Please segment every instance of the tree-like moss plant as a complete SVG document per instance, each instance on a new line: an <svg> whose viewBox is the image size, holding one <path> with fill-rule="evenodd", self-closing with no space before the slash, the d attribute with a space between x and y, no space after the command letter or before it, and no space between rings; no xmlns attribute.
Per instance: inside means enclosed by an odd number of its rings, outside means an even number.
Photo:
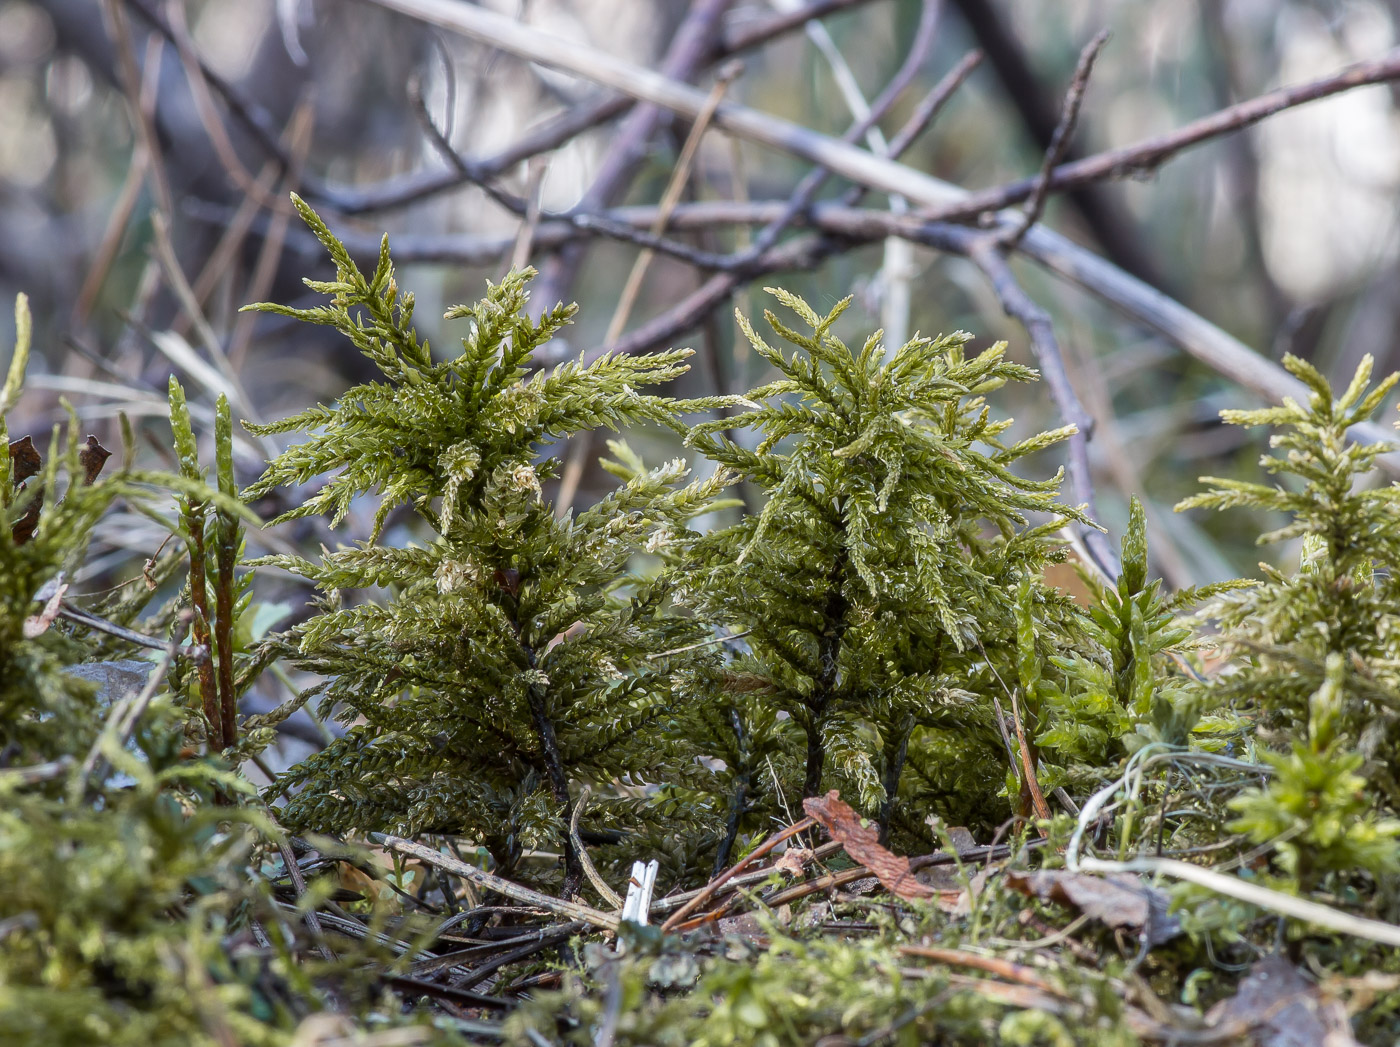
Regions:
<svg viewBox="0 0 1400 1047"><path fill-rule="evenodd" d="M670 677L650 655L696 636L694 624L667 613L665 586L629 576L628 563L650 544L664 544L712 504L728 479L722 473L682 487L683 461L633 473L612 493L580 515L560 514L541 494L557 463L538 454L548 442L594 427L673 421L673 401L637 391L683 373L687 351L605 358L529 374L530 357L569 321L574 309L556 306L534 322L523 313L530 271L514 272L475 305L451 309L446 316L471 324L460 353L437 363L412 328L413 296L398 291L385 242L376 272L365 276L310 208L296 203L337 264L335 280L310 284L331 302L309 310L259 307L337 328L378 367L384 379L354 387L330 407L318 406L255 432L314 434L273 460L247 497L330 475L322 488L281 519L326 512L339 524L356 496L378 494L379 507L368 543L325 552L319 563L289 555L265 558L310 579L325 596L323 610L289 637L298 664L332 678L322 705L339 707L350 732L291 771L275 789L296 789L282 815L288 825L323 830L449 831L474 837L514 876L527 849L563 853L565 894L576 891L584 875L575 833L570 831L575 789L590 782L624 802L618 783L643 784L666 760L656 727L669 699ZM419 544L390 549L375 545L390 511L409 507L427 537ZM341 607L339 590L384 589L384 598Z"/></svg>

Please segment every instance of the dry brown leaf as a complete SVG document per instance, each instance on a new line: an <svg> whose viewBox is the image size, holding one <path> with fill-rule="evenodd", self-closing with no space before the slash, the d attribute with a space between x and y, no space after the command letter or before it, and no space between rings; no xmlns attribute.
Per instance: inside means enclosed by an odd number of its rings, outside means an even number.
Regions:
<svg viewBox="0 0 1400 1047"><path fill-rule="evenodd" d="M79 451L78 456L84 470L84 483L90 485L96 480L111 452L104 448L98 441L95 436L89 435L83 448Z"/></svg>
<svg viewBox="0 0 1400 1047"><path fill-rule="evenodd" d="M42 469L42 458L34 445L31 437L27 436L22 439L10 443L8 448L11 461L12 482L17 485L37 474Z"/></svg>
<svg viewBox="0 0 1400 1047"><path fill-rule="evenodd" d="M832 790L824 797L811 797L803 801L804 811L823 825L834 840L840 843L851 858L869 868L887 890L899 897L907 899L934 897L938 893L913 877L908 857L895 855L879 843L877 829L859 817L850 806L841 801L837 790Z"/></svg>
<svg viewBox="0 0 1400 1047"><path fill-rule="evenodd" d="M8 449L11 461L11 478L17 494L27 486L23 482L39 473L42 467L42 460L30 436L9 444ZM12 539L17 546L28 542L36 530L42 505L41 491L31 501L24 515L12 527Z"/></svg>
<svg viewBox="0 0 1400 1047"><path fill-rule="evenodd" d="M1219 1003L1207 1013L1206 1020L1214 1028L1238 1027L1249 1039L1240 1039L1257 1047L1356 1047L1346 1009L1341 1002L1324 993L1281 954L1274 954L1256 963L1240 985L1235 996Z"/></svg>
<svg viewBox="0 0 1400 1047"><path fill-rule="evenodd" d="M804 874L805 866L814 856L814 851L808 848L796 847L790 847L777 860L772 866L774 870L792 877L800 877Z"/></svg>
<svg viewBox="0 0 1400 1047"><path fill-rule="evenodd" d="M371 876L348 862L338 862L337 867L337 878L341 888L359 895L371 901L377 913L392 915L399 915L402 911L402 901L389 885Z"/></svg>
<svg viewBox="0 0 1400 1047"><path fill-rule="evenodd" d="M1180 933L1179 920L1168 912L1169 898L1165 892L1146 884L1133 875L1096 876L1060 870L1032 872L1007 871L1006 878L1009 886L1029 896L1070 906L1112 928L1127 928L1146 935L1150 947L1172 939Z"/></svg>
<svg viewBox="0 0 1400 1047"><path fill-rule="evenodd" d="M43 634L49 628L59 612L64 594L69 587L66 582L55 586L43 608L39 614L27 617L23 622L22 631L25 639L33 639ZM39 598L43 596L42 589Z"/></svg>

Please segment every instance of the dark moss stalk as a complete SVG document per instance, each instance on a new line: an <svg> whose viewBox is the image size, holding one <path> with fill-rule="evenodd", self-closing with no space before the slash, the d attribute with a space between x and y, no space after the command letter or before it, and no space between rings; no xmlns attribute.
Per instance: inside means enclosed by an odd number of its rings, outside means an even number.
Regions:
<svg viewBox="0 0 1400 1047"><path fill-rule="evenodd" d="M725 833L717 852L711 877L717 877L728 865L739 831L741 821L748 808L752 777L748 759L743 759L735 773L730 798ZM729 715L740 753L746 755L748 733L745 728L743 719L735 709L730 708Z"/></svg>
<svg viewBox="0 0 1400 1047"><path fill-rule="evenodd" d="M843 545L838 552L830 574L827 600L823 612L825 626L819 642L819 660L820 670L811 698L806 702L809 713L807 736L806 774L803 789L803 798L819 796L825 760L825 747L822 734L826 713L837 693L839 685L839 662L841 646L847 627L848 602L844 590L849 563L849 553Z"/></svg>
<svg viewBox="0 0 1400 1047"><path fill-rule="evenodd" d="M906 715L896 735L887 740L885 752L885 771L882 783L885 791L885 798L881 805L878 818L881 843L888 846L891 820L914 726L913 715Z"/></svg>
<svg viewBox="0 0 1400 1047"><path fill-rule="evenodd" d="M216 510L216 559L214 640L217 662L221 741L225 748L237 744L237 692L235 686L233 629L235 618L235 571L240 545L239 525L234 515L224 507ZM232 463L231 421L227 397L220 395L216 407L216 457L219 489L232 500L238 498Z"/></svg>
<svg viewBox="0 0 1400 1047"><path fill-rule="evenodd" d="M560 807L563 824L568 827L572 819L573 806L569 791L568 780L554 722L548 713L547 692L543 686L533 682L527 686L527 701L534 729L540 744L540 753L553 798ZM573 898L584 880L581 860L566 828L561 834L565 865L565 877L561 893L563 898ZM510 622L518 644L527 664L532 671L537 669L537 656L534 648L525 637L521 623L512 615Z"/></svg>

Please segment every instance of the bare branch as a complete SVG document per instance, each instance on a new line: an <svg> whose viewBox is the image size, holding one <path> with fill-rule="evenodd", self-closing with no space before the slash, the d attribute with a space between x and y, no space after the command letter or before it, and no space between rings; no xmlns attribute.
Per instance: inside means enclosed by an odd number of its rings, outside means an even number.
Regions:
<svg viewBox="0 0 1400 1047"><path fill-rule="evenodd" d="M497 155L472 162L480 177L496 177L528 159L561 146L573 138L626 112L636 101L627 95L609 93L582 103L543 122ZM307 187L307 198L322 201L349 215L401 207L461 186L465 182L459 169L443 171L419 172L367 187L346 187L321 184ZM817 0L800 11L779 14L724 36L721 43L707 58L707 62L715 63L761 46L812 21L832 13L868 4L872 0Z"/></svg>
<svg viewBox="0 0 1400 1047"><path fill-rule="evenodd" d="M581 210L595 210L615 203L633 180L646 154L647 145L667 114L665 105L649 102L634 108L616 130L594 176L579 205ZM672 82L691 81L706 65L706 56L721 33L723 17L733 0L692 0L688 11L677 30L660 65L661 74ZM567 298L582 257L582 247L575 245L549 258L535 292L535 301L546 304ZM687 115L694 119L711 119L705 114L709 103L709 94L694 92L701 95L701 105Z"/></svg>
<svg viewBox="0 0 1400 1047"><path fill-rule="evenodd" d="M1004 230L1000 236L1001 241L1008 250L1015 248L1030 227L1041 219L1048 195L1050 173L1062 162L1071 142L1094 63L1109 37L1108 29L1101 29L1081 52L1075 72L1065 98L1061 116L1044 156L1041 169L1034 179L1034 187L1025 207L1023 220L1010 230Z"/></svg>
<svg viewBox="0 0 1400 1047"><path fill-rule="evenodd" d="M379 5L487 43L521 57L569 72L694 119L703 111L706 93L658 72L617 59L610 54L541 31L485 9L444 0L375 0ZM965 192L952 185L785 120L731 103L724 103L715 112L714 123L726 131L791 154L878 190L903 195L920 204L935 205L960 201Z"/></svg>
<svg viewBox="0 0 1400 1047"><path fill-rule="evenodd" d="M1105 179L1136 176L1154 170L1180 152L1221 136L1243 130L1279 112L1364 86L1394 81L1400 77L1400 48L1377 58L1353 64L1331 76L1275 90L1220 110L1177 129L1122 148L1109 150L1055 168L1048 180L1048 192L1063 192ZM922 215L939 220L958 220L1011 206L1028 198L1035 191L1035 177L984 190L974 191L957 204L931 208Z"/></svg>
<svg viewBox="0 0 1400 1047"><path fill-rule="evenodd" d="M596 348L585 355L585 359L595 359L606 353L625 353L646 351L667 341L696 324L730 296L736 288L756 274L754 269L783 268L781 260L777 265L765 257L781 235L811 204L813 199L832 172L819 166L807 174L794 190L781 213L766 225L749 248L727 261L723 271L710 278L694 293L674 307L622 340ZM866 115L851 126L843 137L842 143L856 142L878 123L916 74L932 44L932 33L925 33L916 39L900 68ZM775 256L780 259L786 256L780 251Z"/></svg>
<svg viewBox="0 0 1400 1047"><path fill-rule="evenodd" d="M1088 448L1095 422L1082 405L1067 374L1050 315L1029 296L1016 280L995 234L976 233L958 227L944 226L939 232L949 247L965 254L979 267L990 282L1004 311L1023 326L1029 338L1033 354L1063 420L1075 426L1078 431L1068 439L1068 470L1073 499L1085 505L1090 518L1097 521L1098 517ZM1110 578L1116 578L1120 570L1118 559L1104 533L1092 527L1081 527L1081 538L1100 569Z"/></svg>
<svg viewBox="0 0 1400 1047"><path fill-rule="evenodd" d="M778 37L802 27L809 22L823 18L830 14L864 5L871 0L814 0L808 4L795 10L779 13L745 28L726 33L722 39L722 44L713 57L716 61L763 45Z"/></svg>
<svg viewBox="0 0 1400 1047"><path fill-rule="evenodd" d="M888 155L894 157L901 156L937 117L951 97L983 60L981 51L974 50L967 53L934 87L919 104L906 123L889 142ZM864 187L856 187L856 191L864 193ZM857 197L848 203L855 204Z"/></svg>

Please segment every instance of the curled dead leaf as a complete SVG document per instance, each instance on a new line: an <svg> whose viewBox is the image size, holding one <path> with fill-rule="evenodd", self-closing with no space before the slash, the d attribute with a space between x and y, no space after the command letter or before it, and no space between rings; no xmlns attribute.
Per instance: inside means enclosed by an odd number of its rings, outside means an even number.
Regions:
<svg viewBox="0 0 1400 1047"><path fill-rule="evenodd" d="M1127 928L1146 936L1150 948L1181 934L1179 920L1168 912L1169 898L1166 892L1148 885L1136 876L1116 874L1103 877L1060 870L1046 870L1030 873L1008 870L1006 876L1007 885L1026 895L1072 907L1112 928Z"/></svg>
<svg viewBox="0 0 1400 1047"><path fill-rule="evenodd" d="M34 445L31 437L26 436L20 440L9 443L9 453L11 460L11 468L12 482L17 485L37 474L42 467L42 458Z"/></svg>
<svg viewBox="0 0 1400 1047"><path fill-rule="evenodd" d="M911 872L908 858L894 854L878 842L878 830L858 816L850 806L841 801L837 790L832 790L824 797L811 797L803 801L804 811L822 825L835 841L839 842L850 857L868 868L892 894L905 899L929 899L938 893L917 880Z"/></svg>
<svg viewBox="0 0 1400 1047"><path fill-rule="evenodd" d="M772 867L776 871L795 878L804 875L805 866L814 856L814 851L808 848L796 847L790 847L774 863Z"/></svg>
<svg viewBox="0 0 1400 1047"><path fill-rule="evenodd" d="M25 639L33 639L46 632L59 613L63 597L69 586L65 582L52 587L45 604L39 614L29 616L24 620L22 628ZM42 589L36 599L44 597L46 592ZM51 588L45 585L45 589Z"/></svg>
<svg viewBox="0 0 1400 1047"><path fill-rule="evenodd" d="M1345 1005L1322 990L1281 954L1274 954L1256 963L1241 983L1235 996L1216 1004L1206 1015L1207 1024L1219 1031L1238 1029L1240 1042L1262 1047L1356 1047L1358 1041L1354 1038Z"/></svg>
<svg viewBox="0 0 1400 1047"><path fill-rule="evenodd" d="M104 448L93 435L89 435L85 444L78 454L79 460L84 470L84 483L90 485L96 480L111 452Z"/></svg>

